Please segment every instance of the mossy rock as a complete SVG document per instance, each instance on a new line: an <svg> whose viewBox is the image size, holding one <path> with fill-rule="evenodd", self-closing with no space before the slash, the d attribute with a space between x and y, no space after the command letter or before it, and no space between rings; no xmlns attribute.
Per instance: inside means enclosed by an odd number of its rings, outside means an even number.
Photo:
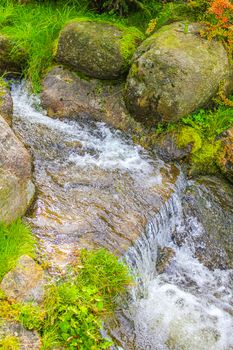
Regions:
<svg viewBox="0 0 233 350"><path fill-rule="evenodd" d="M39 304L43 302L44 295L45 275L43 270L40 265L35 262L32 258L26 255L22 255L18 260L16 267L7 273L4 277L1 283L1 289L5 294L7 298L10 302L31 302Z"/></svg>
<svg viewBox="0 0 233 350"><path fill-rule="evenodd" d="M8 86L6 82L2 79L0 77L0 115L7 121L10 126L11 124L13 113L13 102L9 87Z"/></svg>
<svg viewBox="0 0 233 350"><path fill-rule="evenodd" d="M233 183L233 128L232 128L228 130L222 135L221 142L221 149L219 153L219 156L217 160L218 165L220 168L222 172L228 179L230 181Z"/></svg>
<svg viewBox="0 0 233 350"><path fill-rule="evenodd" d="M0 221L10 222L23 215L24 215L27 209L30 204L34 194L34 186L32 182L31 159L28 152L14 134L5 120L0 115Z"/></svg>
<svg viewBox="0 0 233 350"><path fill-rule="evenodd" d="M97 22L85 20L79 20L67 24L61 32L58 42L56 57L57 61L85 74L93 78L108 79L114 79L118 78L128 71L132 57L137 47L143 39L143 34L135 28L126 28L126 27L105 22Z"/></svg>
<svg viewBox="0 0 233 350"><path fill-rule="evenodd" d="M177 22L163 27L141 44L137 50L133 58L133 63L127 79L125 98L128 109L137 120L147 124L155 124L161 121L176 121L208 103L217 92L221 83L224 82L224 93L230 93L233 88L232 66L229 62L228 55L222 43L217 41L209 41L203 38L198 35L198 25L191 24L187 27L184 23Z"/></svg>
<svg viewBox="0 0 233 350"><path fill-rule="evenodd" d="M14 44L8 37L2 34L0 34L0 74L3 74L14 75L22 70L23 64L25 62L25 58L23 53L23 49L18 55L14 57L13 53L12 55Z"/></svg>

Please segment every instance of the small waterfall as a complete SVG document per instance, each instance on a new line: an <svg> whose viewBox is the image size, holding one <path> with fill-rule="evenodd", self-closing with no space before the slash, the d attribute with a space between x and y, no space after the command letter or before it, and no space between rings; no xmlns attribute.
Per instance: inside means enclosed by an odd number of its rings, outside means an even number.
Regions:
<svg viewBox="0 0 233 350"><path fill-rule="evenodd" d="M129 250L126 255L126 260L133 269L138 280L138 284L131 291L127 307L119 313L119 320L121 324L118 329L112 332L114 336L125 350L131 349L144 350L233 350L233 270L217 270L211 271L198 261L194 256L194 250L190 243L179 247L174 243L172 238L174 232L188 230L192 227L198 232L203 231L202 224L194 217L184 218L181 198L186 184L185 180L181 174L173 195L150 221L145 232ZM174 250L175 255L169 265L163 273L157 275L156 268L156 261L158 257L158 250L162 247L169 247Z"/></svg>
<svg viewBox="0 0 233 350"><path fill-rule="evenodd" d="M84 123L77 121L51 119L40 109L38 100L27 94L23 85L17 85L13 87L14 109L14 130L30 149L34 158L34 174L38 192L38 196L33 213L28 219L33 225L35 234L39 237L41 246L48 259L61 263L64 255L64 265L70 261L65 259L77 245L85 246L86 242L93 241L93 246L102 245L121 253L134 272L137 283L132 289L127 304L118 313L119 325L112 329L112 333L124 350L233 350L233 270L209 270L194 257L194 246L189 242L180 247L174 243L173 236L176 232L186 232L189 236L204 231L202 225L195 216L185 217L183 212L182 197L187 183L182 173L174 180L171 175L173 169L158 159L152 159L148 153L140 147L136 146L120 133L110 129L102 123ZM155 267L161 250L165 246L175 253L165 270L158 274Z"/></svg>

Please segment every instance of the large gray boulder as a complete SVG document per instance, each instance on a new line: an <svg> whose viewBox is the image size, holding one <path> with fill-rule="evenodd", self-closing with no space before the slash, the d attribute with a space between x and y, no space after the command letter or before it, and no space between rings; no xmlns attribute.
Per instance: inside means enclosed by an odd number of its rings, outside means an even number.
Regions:
<svg viewBox="0 0 233 350"><path fill-rule="evenodd" d="M229 62L228 55L225 49L221 43L217 41L209 41L201 37L198 33L198 25L190 25L187 27L183 24L178 22L163 27L150 37L143 42L134 55L132 66L127 79L125 98L128 108L132 113L136 119L145 123L153 124L159 121L175 121L187 115L200 107L205 105L218 92L220 82L224 82L223 88L227 94L232 91L233 85L232 68Z"/></svg>
<svg viewBox="0 0 233 350"><path fill-rule="evenodd" d="M123 74L128 71L131 59L138 45L141 41L143 37L142 33L138 30L134 28L119 27L112 24L100 22L88 21L75 21L66 25L61 32L59 37L56 56L57 61L70 67L91 77L103 79L114 79L119 77Z"/></svg>
<svg viewBox="0 0 233 350"><path fill-rule="evenodd" d="M34 195L34 186L31 179L31 159L29 153L17 138L4 119L0 115L0 221L9 222L23 215L26 211Z"/></svg>

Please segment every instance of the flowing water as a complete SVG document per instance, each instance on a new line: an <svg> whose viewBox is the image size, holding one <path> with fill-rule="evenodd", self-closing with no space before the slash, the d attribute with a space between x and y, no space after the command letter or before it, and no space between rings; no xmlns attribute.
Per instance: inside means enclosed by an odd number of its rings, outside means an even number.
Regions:
<svg viewBox="0 0 233 350"><path fill-rule="evenodd" d="M195 248L189 241L181 246L174 244L174 233L200 235L206 230L195 216L184 216L182 204L182 195L187 185L186 180L175 166L167 165L138 146L133 145L129 139L119 132L109 129L105 124L88 121L55 120L47 117L40 108L38 100L33 97L29 97L23 85L13 86L14 109L13 127L15 131L31 151L34 161L34 178L37 188L37 197L32 210L28 217L40 242L40 258L50 262L52 272L69 262L80 248L87 247L104 246L122 255L135 272L138 284L130 293L127 306L118 313L119 324L111 332L123 349L150 350L233 350L233 271L228 269L211 271L194 257ZM155 270L162 246L168 248L173 252L168 264L160 274Z"/></svg>

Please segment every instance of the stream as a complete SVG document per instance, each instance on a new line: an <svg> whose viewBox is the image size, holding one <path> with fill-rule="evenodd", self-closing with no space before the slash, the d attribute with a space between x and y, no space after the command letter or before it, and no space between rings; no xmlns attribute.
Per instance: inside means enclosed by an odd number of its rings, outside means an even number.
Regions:
<svg viewBox="0 0 233 350"><path fill-rule="evenodd" d="M133 144L127 136L118 131L111 129L102 123L85 120L50 119L41 109L39 99L28 94L24 83L12 86L14 105L13 128L16 134L30 150L33 157L34 179L37 190L36 200L27 218L40 242L38 254L41 260L48 262L51 274L65 272L65 266L75 258L81 248L106 247L125 259L134 272L137 283L131 290L127 304L117 312L117 326L111 328L111 334L123 350L233 350L233 270L227 267L208 269L208 263L202 264L198 259L197 252L205 252L209 244L197 239L205 235L205 228L199 218L184 209L183 195L187 188L192 185L192 181L188 181L177 166L166 164L140 147ZM171 253L170 261L160 273L156 267L161 251L164 247ZM181 245L175 237L185 237ZM233 227L229 213L229 231ZM224 261L225 257L218 249L216 256L221 253Z"/></svg>

